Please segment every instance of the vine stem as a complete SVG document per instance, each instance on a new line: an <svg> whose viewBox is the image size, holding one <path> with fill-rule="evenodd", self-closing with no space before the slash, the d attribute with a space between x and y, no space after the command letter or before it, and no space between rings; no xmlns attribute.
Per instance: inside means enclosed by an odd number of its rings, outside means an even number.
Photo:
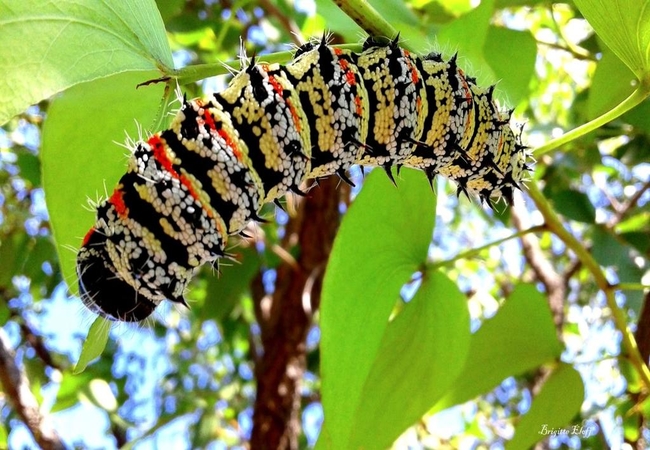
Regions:
<svg viewBox="0 0 650 450"><path fill-rule="evenodd" d="M531 181L528 185L528 193L545 219L545 226L565 243L564 244L574 252L578 258L591 273L599 289L603 291L615 325L622 335L624 348L630 360L642 379L646 392L650 392L650 370L647 364L643 359L633 333L629 330L625 311L616 304L615 291L623 289L624 285L613 285L609 283L601 267L581 242L572 235L564 226L552 208L535 183ZM642 82L638 88L624 100L615 107L598 117L537 148L534 152L535 156L543 155L608 123L640 104L650 95L650 91Z"/></svg>
<svg viewBox="0 0 650 450"><path fill-rule="evenodd" d="M621 287L610 284L600 266L583 244L565 228L561 221L535 183L531 181L528 185L528 193L535 203L538 209L544 218L546 228L562 240L567 247L571 249L593 276L598 287L605 295L607 304L611 311L615 326L622 333L623 341L623 346L631 362L638 372L645 386L646 391L650 391L650 370L640 354L639 349L633 334L627 325L626 314L616 303L615 292Z"/></svg>
<svg viewBox="0 0 650 450"><path fill-rule="evenodd" d="M615 107L598 117L570 131L555 139L549 141L545 144L535 149L534 154L536 157L547 153L602 126L611 121L617 118L626 112L638 105L650 95L650 90L645 88L641 83L638 88L629 96Z"/></svg>
<svg viewBox="0 0 650 450"><path fill-rule="evenodd" d="M615 286L617 290L631 290L644 291L648 289L650 289L650 285L646 285L641 283L633 283L626 282L622 283L617 283Z"/></svg>
<svg viewBox="0 0 650 450"><path fill-rule="evenodd" d="M530 233L536 233L547 229L542 225L538 225L512 234L504 238L499 239L479 247L473 248L467 251L458 254L450 259L433 263L427 264L427 271L434 270L446 266L453 265L456 261L473 258L481 253L482 251L501 244L510 240L518 238Z"/></svg>
<svg viewBox="0 0 650 450"><path fill-rule="evenodd" d="M334 2L346 15L354 20L361 28L372 36L379 37L387 37L391 39L395 38L398 33L392 25L388 22L365 0L334 0Z"/></svg>
<svg viewBox="0 0 650 450"><path fill-rule="evenodd" d="M165 75L182 86L209 78L213 76L224 75L230 73L235 73L241 70L241 59L224 62L192 65L168 73ZM294 57L295 50L267 54L256 56L256 60L261 62L270 64L277 63L285 63ZM334 45L333 47L359 52L362 48L362 44L343 44L339 45Z"/></svg>

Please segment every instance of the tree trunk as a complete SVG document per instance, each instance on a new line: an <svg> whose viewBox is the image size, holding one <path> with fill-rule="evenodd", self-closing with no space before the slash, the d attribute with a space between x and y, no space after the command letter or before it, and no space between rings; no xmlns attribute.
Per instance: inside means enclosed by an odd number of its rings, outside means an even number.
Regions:
<svg viewBox="0 0 650 450"><path fill-rule="evenodd" d="M254 293L255 313L260 326L263 351L256 364L257 395L255 403L251 449L297 449L300 430L300 409L301 403L300 386L306 363L306 337L310 327L312 316L319 306L321 283L328 258L339 222L339 199L343 190L336 189L341 181L335 177L330 177L311 189L299 207L296 216L290 219L284 241L286 247L297 241L300 251L296 261L289 257L278 267L275 290L271 298L265 296L261 288Z"/></svg>

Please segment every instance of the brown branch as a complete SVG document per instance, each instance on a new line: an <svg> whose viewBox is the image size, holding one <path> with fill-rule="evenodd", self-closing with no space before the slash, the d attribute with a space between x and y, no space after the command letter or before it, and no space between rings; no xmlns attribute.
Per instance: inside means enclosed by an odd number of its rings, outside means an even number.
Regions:
<svg viewBox="0 0 650 450"><path fill-rule="evenodd" d="M23 338L34 350L36 354L47 366L60 370L65 370L60 365L54 361L41 336L37 335L25 322L21 322L20 327Z"/></svg>
<svg viewBox="0 0 650 450"><path fill-rule="evenodd" d="M125 446L129 442L127 438L126 429L123 425L115 421L114 417L110 417L110 431L115 439L117 448L121 448Z"/></svg>
<svg viewBox="0 0 650 450"><path fill-rule="evenodd" d="M531 234L524 234L520 239L522 245L524 256L533 271L535 278L541 282L545 288L550 308L553 316L557 334L561 337L563 322L564 324L564 301L566 294L567 280L555 270L540 248L538 238ZM514 226L519 232L526 228L523 224L523 216L525 212L522 207L515 204L511 209L511 214Z"/></svg>
<svg viewBox="0 0 650 450"><path fill-rule="evenodd" d="M625 203L617 208L613 206L616 214L608 225L611 227L613 227L622 221L632 209L636 207L638 202L645 192L650 189L650 181L648 181Z"/></svg>
<svg viewBox="0 0 650 450"><path fill-rule="evenodd" d="M296 260L297 265L285 262L277 268L276 288L272 298L258 291L254 296L255 312L260 326L263 351L255 368L257 387L251 442L251 449L297 449L300 429L300 386L306 363L306 337L311 324L311 316L318 307L322 277L339 221L339 195L337 191L338 178L330 177L311 191L287 226L285 244L297 235L300 253Z"/></svg>
<svg viewBox="0 0 650 450"><path fill-rule="evenodd" d="M590 61L597 61L594 57L589 54L582 54L575 50L560 44L549 42L537 40L537 44L548 47L554 49L564 51L572 55L575 59L579 60Z"/></svg>
<svg viewBox="0 0 650 450"><path fill-rule="evenodd" d="M29 382L24 372L20 370L15 361L15 355L11 347L7 336L4 330L0 329L0 381L6 394L10 400L16 412L31 432L39 446L44 450L65 449L64 445L50 423L49 418L41 413L36 399L30 389Z"/></svg>
<svg viewBox="0 0 650 450"><path fill-rule="evenodd" d="M59 364L54 361L41 336L38 336L25 322L21 314L9 307L9 303L12 297L12 295L7 288L0 286L0 297L9 310L10 312L10 317L15 319L20 325L21 333L26 343L32 347L37 355L46 365L59 370L64 370Z"/></svg>

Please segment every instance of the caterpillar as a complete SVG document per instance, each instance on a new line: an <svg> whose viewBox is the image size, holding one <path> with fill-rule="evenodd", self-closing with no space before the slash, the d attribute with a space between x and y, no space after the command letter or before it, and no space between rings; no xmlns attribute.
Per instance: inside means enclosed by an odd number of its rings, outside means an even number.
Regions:
<svg viewBox="0 0 650 450"><path fill-rule="evenodd" d="M351 184L345 171L354 164L383 167L394 183L391 168L404 166L423 170L431 183L438 173L457 182L459 193L478 197L490 206L492 200L504 199L511 204L513 191L529 171L529 153L509 124L511 112L499 110L492 98L494 87L481 88L458 67L455 56L446 61L436 52L419 58L400 46L397 39L385 43L368 38L360 53L329 46L325 38L301 46L287 65L256 63L255 58L233 78L226 89L209 97L190 100L181 98L181 105L169 128L134 144L127 169L111 196L97 207L96 224L87 232L77 258L80 298L90 310L114 321L142 321L165 299L186 305L183 295L192 276L201 265L227 256L224 251L229 236L240 233L250 220L259 220L260 207L290 192L301 194L300 185L306 179L336 175Z"/></svg>

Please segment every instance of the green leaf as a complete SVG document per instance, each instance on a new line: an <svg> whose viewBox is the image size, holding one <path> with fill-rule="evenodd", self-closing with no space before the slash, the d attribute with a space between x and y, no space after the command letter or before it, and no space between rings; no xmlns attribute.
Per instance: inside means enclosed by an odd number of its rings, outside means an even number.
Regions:
<svg viewBox="0 0 650 450"><path fill-rule="evenodd" d="M42 268L43 263L47 261L54 263L56 260L56 252L51 237L38 236L40 237L30 238L29 253L26 258L23 270L25 275L29 277L32 281L32 283L40 283L44 281L46 276Z"/></svg>
<svg viewBox="0 0 650 450"><path fill-rule="evenodd" d="M360 27L331 1L327 0L315 0L317 8L317 17L321 17L324 25L326 24L328 30L342 35L346 41L353 42L359 38ZM312 21L308 20L308 24Z"/></svg>
<svg viewBox="0 0 650 450"><path fill-rule="evenodd" d="M30 239L28 235L21 230L11 234L0 241L0 286L11 286L12 278L15 274L22 273L23 265L28 253L28 247Z"/></svg>
<svg viewBox="0 0 650 450"><path fill-rule="evenodd" d="M628 407L626 410L625 414L622 415L623 423L623 432L625 440L630 442L634 442L638 441L640 436L639 423L642 423L644 418L635 410L634 405L630 402L626 402Z"/></svg>
<svg viewBox="0 0 650 450"><path fill-rule="evenodd" d="M570 219L585 223L592 224L595 222L595 208L585 193L572 189L563 189L551 194L551 199L558 213L559 213Z"/></svg>
<svg viewBox="0 0 650 450"><path fill-rule="evenodd" d="M644 254L650 252L650 234L646 231L641 231L637 232L631 231L633 232L622 233L619 235L623 240L636 249L640 252Z"/></svg>
<svg viewBox="0 0 650 450"><path fill-rule="evenodd" d="M639 283L644 273L635 263L630 253L631 249L627 244L605 227L600 224L594 227L591 239L592 243L591 253L600 265L612 267L616 270L619 282ZM636 290L625 290L626 300L627 307L634 311L638 312L641 306L644 292Z"/></svg>
<svg viewBox="0 0 650 450"><path fill-rule="evenodd" d="M538 395L534 398L530 409L520 420L516 427L513 439L506 444L506 449L519 449L530 448L537 442L546 437L544 430L558 429L569 423L575 415L579 413L584 397L584 386L580 375L570 364L560 363L553 371L549 378L544 383ZM582 427L577 425L566 428L568 434L582 435Z"/></svg>
<svg viewBox="0 0 650 450"><path fill-rule="evenodd" d="M647 100L626 113L622 116L622 120L632 125L641 129L646 134L635 135L633 134L629 136L630 140L627 145L623 145L616 150L615 155L623 153L623 162L627 164L636 164L648 162L650 151L650 145L648 145L650 130L650 123L647 119L650 115L650 101ZM626 148L628 146L636 147L634 149Z"/></svg>
<svg viewBox="0 0 650 450"><path fill-rule="evenodd" d="M94 375L88 372L83 373L76 375L69 372L64 372L56 397L55 402L50 411L52 413L64 410L74 406L79 402L79 393L87 386L94 377Z"/></svg>
<svg viewBox="0 0 650 450"><path fill-rule="evenodd" d="M532 285L518 285L493 318L486 320L478 331L472 336L469 353L463 371L445 397L438 402L432 410L436 412L470 400L481 394L487 393L507 377L521 374L559 358L562 348L557 338L553 321L546 299Z"/></svg>
<svg viewBox="0 0 650 450"><path fill-rule="evenodd" d="M4 424L0 424L0 447L4 448L8 448L8 433L6 428Z"/></svg>
<svg viewBox="0 0 650 450"><path fill-rule="evenodd" d="M610 110L619 104L633 92L634 88L635 76L630 70L608 47L604 47L602 51L602 56L597 65L589 91L589 95L587 105L587 119L591 120Z"/></svg>
<svg viewBox="0 0 650 450"><path fill-rule="evenodd" d="M626 383L626 389L628 392L637 394L641 392L644 388L643 382L640 375L638 370L634 366L629 359L622 358L618 361L619 369L621 373L625 379Z"/></svg>
<svg viewBox="0 0 650 450"><path fill-rule="evenodd" d="M256 250L252 246L235 250L236 257L242 264L234 264L230 267L224 267L220 268L220 276L211 276L207 277L207 281L206 298L200 314L203 320L209 319L213 319L222 324L238 303L242 295L247 290L254 275L259 271L260 265L260 260Z"/></svg>
<svg viewBox="0 0 650 450"><path fill-rule="evenodd" d="M639 403L628 396L625 396L616 403L615 412L617 416L622 418L622 424L623 436L626 441L636 442L639 438L639 424L643 423L644 417L640 415L647 407L647 403L643 402Z"/></svg>
<svg viewBox="0 0 650 450"><path fill-rule="evenodd" d="M79 359L73 371L74 374L79 374L83 372L90 362L101 355L106 345L111 327L111 323L102 317L97 317L97 318L90 327L86 340L85 339Z"/></svg>
<svg viewBox="0 0 650 450"><path fill-rule="evenodd" d="M380 347L361 394L359 405L355 414L350 444L345 448L388 448L392 443L406 428L414 423L445 394L464 366L470 340L469 315L466 298L446 276L437 271L427 275L415 296L386 328Z"/></svg>
<svg viewBox="0 0 650 450"><path fill-rule="evenodd" d="M487 85L496 81L495 75L483 57L483 48L486 42L491 19L494 9L494 0L481 1L483 2L473 10L441 28L437 36L437 41L442 48L452 52L457 51L462 65L471 75L476 77L479 85ZM464 62L469 60L469 64Z"/></svg>
<svg viewBox="0 0 650 450"><path fill-rule="evenodd" d="M493 70L498 82L495 93L505 104L514 106L528 96L530 80L534 73L537 52L536 41L530 33L498 27L489 27L484 49L485 60Z"/></svg>
<svg viewBox="0 0 650 450"><path fill-rule="evenodd" d="M64 279L73 293L77 292L74 249L78 249L84 236L95 222L95 212L89 208L88 201L107 197L126 170L128 151L116 143L124 142L126 134L137 139L138 127L136 121L146 127L150 127L164 110L161 106L164 86L154 85L136 89L136 84L156 76L156 72L132 72L117 75L76 86L53 100L48 111L48 116L44 124L41 156L43 176L43 185Z"/></svg>
<svg viewBox="0 0 650 450"><path fill-rule="evenodd" d="M164 22L166 23L174 17L183 12L183 8L186 0L157 0L156 3L157 7Z"/></svg>
<svg viewBox="0 0 650 450"><path fill-rule="evenodd" d="M604 225L596 225L593 229L592 241L593 243L591 254L601 266L615 266L622 262L622 260L628 258L629 252L621 242L617 240L611 232Z"/></svg>
<svg viewBox="0 0 650 450"><path fill-rule="evenodd" d="M495 6L497 9L501 9L505 8L512 7L524 6L529 8L539 4L546 4L546 0L495 0Z"/></svg>
<svg viewBox="0 0 650 450"><path fill-rule="evenodd" d="M423 174L404 169L397 181L398 187L393 186L383 173L374 170L368 177L365 186L346 215L335 242L324 280L321 309L321 354L322 398L327 427L323 439L333 448L346 448L364 383L378 354L389 317L396 303L401 288L425 262L435 217L435 198Z"/></svg>
<svg viewBox="0 0 650 450"><path fill-rule="evenodd" d="M403 29L408 32L407 25L414 28L419 25L419 21L418 17L411 8L409 8L404 0L369 0L370 3L383 18L390 18L391 24L398 30Z"/></svg>
<svg viewBox="0 0 650 450"><path fill-rule="evenodd" d="M632 256L630 254L628 257L621 260L620 264L616 267L616 272L620 283L640 283L645 273L645 271L637 266ZM628 289L622 291L626 298L626 308L637 314L639 313L643 303L644 293L640 290L626 290Z"/></svg>
<svg viewBox="0 0 650 450"><path fill-rule="evenodd" d="M3 75L0 79L0 125L29 106L79 83L89 81L126 71L159 70L167 74L174 68L163 22L153 0L96 1L92 0L62 0L46 2L38 0L0 0L0 71ZM152 78L160 77L159 71Z"/></svg>
<svg viewBox="0 0 650 450"><path fill-rule="evenodd" d="M6 303L3 302L0 306L0 326L4 326L7 322L11 316L11 312L8 307Z"/></svg>
<svg viewBox="0 0 650 450"><path fill-rule="evenodd" d="M29 182L34 187L40 186L41 182L41 174L40 161L37 156L25 150L17 151L17 164L19 168L21 178Z"/></svg>
<svg viewBox="0 0 650 450"><path fill-rule="evenodd" d="M625 63L640 80L647 80L650 76L650 0L575 0L576 5L598 35L615 54Z"/></svg>
<svg viewBox="0 0 650 450"><path fill-rule="evenodd" d="M196 425L193 429L192 438L192 448L205 448L218 437L217 430L221 429L219 419L215 412L209 409L205 409L201 415Z"/></svg>

